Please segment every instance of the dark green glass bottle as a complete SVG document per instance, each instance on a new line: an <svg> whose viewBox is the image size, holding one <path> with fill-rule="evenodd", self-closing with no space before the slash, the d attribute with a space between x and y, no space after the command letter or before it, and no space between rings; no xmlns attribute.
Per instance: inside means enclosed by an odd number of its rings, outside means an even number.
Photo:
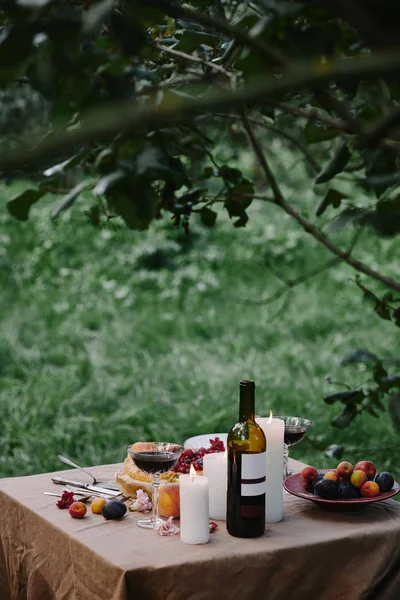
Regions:
<svg viewBox="0 0 400 600"><path fill-rule="evenodd" d="M263 431L255 421L255 382L243 379L240 383L240 398L239 419L229 433L227 442L228 460L227 503L227 530L232 536L247 538L262 536L265 530L265 500L266 478L266 439Z"/></svg>

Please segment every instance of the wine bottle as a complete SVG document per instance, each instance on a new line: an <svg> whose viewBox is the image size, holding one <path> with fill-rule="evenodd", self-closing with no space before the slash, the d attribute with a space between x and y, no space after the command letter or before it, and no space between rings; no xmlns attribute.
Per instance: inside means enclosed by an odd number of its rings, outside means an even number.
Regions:
<svg viewBox="0 0 400 600"><path fill-rule="evenodd" d="M239 419L229 432L227 441L228 463L227 502L227 514L226 523L228 533L236 537L249 538L262 536L265 530L266 452L266 440L263 430L255 421L255 382L243 379L240 383L240 400Z"/></svg>

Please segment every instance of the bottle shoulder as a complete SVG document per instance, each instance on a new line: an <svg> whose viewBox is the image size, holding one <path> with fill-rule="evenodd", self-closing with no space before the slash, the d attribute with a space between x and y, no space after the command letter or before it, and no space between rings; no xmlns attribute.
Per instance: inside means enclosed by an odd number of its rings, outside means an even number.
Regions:
<svg viewBox="0 0 400 600"><path fill-rule="evenodd" d="M266 450L266 439L263 431L257 423L251 420L245 421L235 423L228 434L227 442L228 448L251 452L262 452Z"/></svg>

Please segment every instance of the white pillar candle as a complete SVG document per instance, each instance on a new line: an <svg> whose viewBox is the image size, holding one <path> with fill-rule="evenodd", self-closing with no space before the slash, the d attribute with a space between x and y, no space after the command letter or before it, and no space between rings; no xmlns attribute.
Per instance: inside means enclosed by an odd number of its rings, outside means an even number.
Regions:
<svg viewBox="0 0 400 600"><path fill-rule="evenodd" d="M263 430L267 441L266 459L267 461L266 486L266 523L273 523L281 521L283 517L283 464L284 442L284 421L281 419L272 418L272 412L269 418L257 418L256 421Z"/></svg>
<svg viewBox="0 0 400 600"><path fill-rule="evenodd" d="M209 483L206 476L197 476L192 464L190 475L180 475L179 479L180 493L180 537L182 542L189 544L203 544L209 542Z"/></svg>
<svg viewBox="0 0 400 600"><path fill-rule="evenodd" d="M217 520L226 520L226 508L227 486L227 452L218 452L216 453L207 454L203 456L203 472L209 482L209 518Z"/></svg>

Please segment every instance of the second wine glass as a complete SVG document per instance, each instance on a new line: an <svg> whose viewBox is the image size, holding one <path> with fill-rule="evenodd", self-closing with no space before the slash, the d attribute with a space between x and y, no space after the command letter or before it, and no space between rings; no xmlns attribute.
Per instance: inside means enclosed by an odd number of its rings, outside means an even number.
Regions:
<svg viewBox="0 0 400 600"><path fill-rule="evenodd" d="M138 520L137 525L144 528L153 529L159 525L162 521L158 514L158 501L160 481L161 474L170 470L174 467L180 456L183 450L183 446L174 443L158 442L149 442L140 445L140 449L134 450L132 446L128 447L128 452L137 468L152 476L152 497L153 513L151 517Z"/></svg>
<svg viewBox="0 0 400 600"><path fill-rule="evenodd" d="M310 420L303 418L292 416L274 415L278 419L283 420L285 425L284 432L284 478L286 478L292 473L288 469L289 447L295 445L301 441L312 424Z"/></svg>

